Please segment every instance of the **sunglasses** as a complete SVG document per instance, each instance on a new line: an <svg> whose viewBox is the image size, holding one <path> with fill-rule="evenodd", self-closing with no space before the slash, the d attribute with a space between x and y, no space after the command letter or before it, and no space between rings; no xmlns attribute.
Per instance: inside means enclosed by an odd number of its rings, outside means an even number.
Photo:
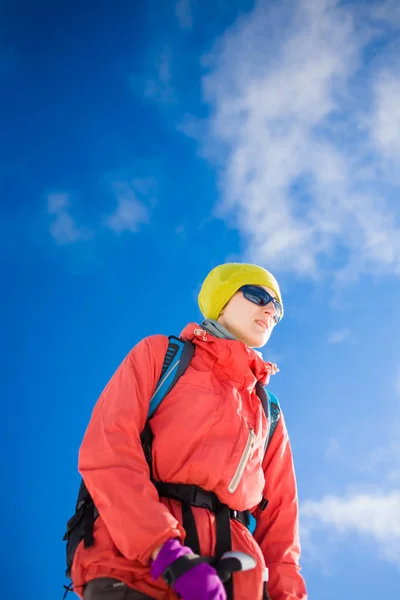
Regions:
<svg viewBox="0 0 400 600"><path fill-rule="evenodd" d="M283 311L282 304L275 298L262 288L254 285L246 285L239 288L243 295L246 299L261 307L265 306L272 302L275 308L276 313L273 318L277 324L281 320Z"/></svg>

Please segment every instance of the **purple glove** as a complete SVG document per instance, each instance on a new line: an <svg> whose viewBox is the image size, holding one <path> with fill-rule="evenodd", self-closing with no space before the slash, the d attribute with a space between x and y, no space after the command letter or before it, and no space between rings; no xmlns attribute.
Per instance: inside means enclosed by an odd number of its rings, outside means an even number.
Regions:
<svg viewBox="0 0 400 600"><path fill-rule="evenodd" d="M212 566L206 563L202 563L194 566L177 578L172 588L185 600L226 600L226 595L224 587L215 570ZM195 556L189 547L184 546L176 539L171 539L165 542L156 558L151 565L151 574L154 580L161 576L176 560L186 555Z"/></svg>

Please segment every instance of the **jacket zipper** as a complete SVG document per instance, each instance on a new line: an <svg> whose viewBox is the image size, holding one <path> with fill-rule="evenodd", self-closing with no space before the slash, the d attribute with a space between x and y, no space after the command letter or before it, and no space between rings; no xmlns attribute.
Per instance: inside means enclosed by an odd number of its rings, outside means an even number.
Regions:
<svg viewBox="0 0 400 600"><path fill-rule="evenodd" d="M247 464L249 460L253 450L255 441L255 434L254 429L250 428L248 437L246 445L243 453L235 473L232 479L229 484L228 488L228 492L232 494L236 491L242 477Z"/></svg>

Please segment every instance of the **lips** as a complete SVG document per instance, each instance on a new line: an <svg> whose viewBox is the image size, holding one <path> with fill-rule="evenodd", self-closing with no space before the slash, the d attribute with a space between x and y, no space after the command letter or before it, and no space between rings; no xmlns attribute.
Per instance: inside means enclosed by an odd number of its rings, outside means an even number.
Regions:
<svg viewBox="0 0 400 600"><path fill-rule="evenodd" d="M268 323L264 321L260 320L258 320L255 322L265 330L269 329Z"/></svg>

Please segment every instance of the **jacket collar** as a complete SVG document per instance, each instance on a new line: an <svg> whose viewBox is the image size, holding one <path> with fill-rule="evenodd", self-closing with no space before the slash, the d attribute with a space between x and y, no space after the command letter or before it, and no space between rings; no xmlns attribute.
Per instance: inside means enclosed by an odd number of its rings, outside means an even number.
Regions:
<svg viewBox="0 0 400 600"><path fill-rule="evenodd" d="M213 360L214 364L213 368L218 376L223 379L228 379L236 383L242 388L253 389L257 381L264 385L268 384L272 371L272 364L263 360L261 353L249 347L239 340L235 340L218 338L211 334L196 323L192 322L187 325L183 330L181 334L182 339L193 341L197 345L203 347Z"/></svg>

